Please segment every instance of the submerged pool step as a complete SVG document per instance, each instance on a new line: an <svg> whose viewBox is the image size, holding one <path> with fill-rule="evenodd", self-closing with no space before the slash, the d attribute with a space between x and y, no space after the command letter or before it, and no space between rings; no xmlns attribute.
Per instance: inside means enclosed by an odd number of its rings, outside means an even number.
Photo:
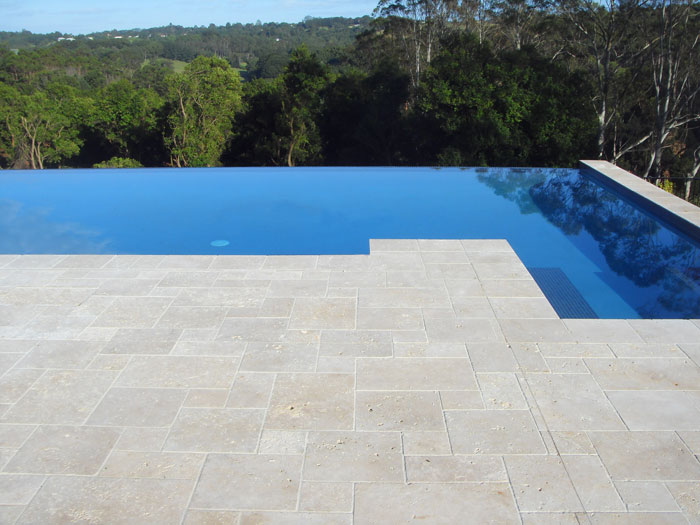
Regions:
<svg viewBox="0 0 700 525"><path fill-rule="evenodd" d="M598 317L593 309L560 268L548 268L528 268L528 270L539 286L560 318L582 318L597 319Z"/></svg>

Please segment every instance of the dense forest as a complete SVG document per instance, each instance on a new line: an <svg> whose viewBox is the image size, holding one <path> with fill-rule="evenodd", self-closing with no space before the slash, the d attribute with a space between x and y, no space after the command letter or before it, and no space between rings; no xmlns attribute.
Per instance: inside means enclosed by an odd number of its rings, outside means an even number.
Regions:
<svg viewBox="0 0 700 525"><path fill-rule="evenodd" d="M298 24L251 24L184 28L176 26L85 35L0 33L0 168L175 166L421 165L452 166L572 166L581 158L605 158L687 198L697 199L690 181L700 176L700 4L687 0L563 0L380 0L372 17L307 19Z"/></svg>

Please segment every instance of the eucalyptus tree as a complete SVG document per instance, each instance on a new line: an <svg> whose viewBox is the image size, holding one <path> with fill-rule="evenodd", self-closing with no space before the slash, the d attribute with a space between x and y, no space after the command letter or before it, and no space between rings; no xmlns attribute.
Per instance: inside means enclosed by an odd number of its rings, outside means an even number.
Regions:
<svg viewBox="0 0 700 525"><path fill-rule="evenodd" d="M451 23L458 18L460 11L460 0L380 0L373 14L383 19L383 30L399 41L405 63L410 73L412 85L415 91L419 86L422 72L425 67L431 63L432 59L439 51L440 41L450 29Z"/></svg>
<svg viewBox="0 0 700 525"><path fill-rule="evenodd" d="M662 175L662 160L663 152L682 129L692 123L700 123L700 112L696 103L700 96L700 6L691 0L656 0L651 3L649 13L641 21L641 32L644 36L647 63L653 87L653 123L650 135L649 160L644 174L645 178L652 176L657 177Z"/></svg>
<svg viewBox="0 0 700 525"><path fill-rule="evenodd" d="M222 58L200 56L187 65L183 73L172 75L169 79L169 91L168 95L169 111L167 119L168 125L165 136L166 146L170 153L171 165L179 167L192 167L215 166L219 164L221 155L229 138L233 132L234 117L241 108L242 89L239 74Z"/></svg>
<svg viewBox="0 0 700 525"><path fill-rule="evenodd" d="M607 157L615 161L649 139L647 134L629 139L615 146L615 154L611 153L611 129L615 126L626 97L630 94L629 90L634 84L634 62L640 51L639 47L634 41L636 30L632 22L639 14L641 6L645 0L564 0L557 3L559 13L567 19L573 29L571 44L569 52L578 58L593 80L595 89L592 101L598 119L597 148L598 158Z"/></svg>

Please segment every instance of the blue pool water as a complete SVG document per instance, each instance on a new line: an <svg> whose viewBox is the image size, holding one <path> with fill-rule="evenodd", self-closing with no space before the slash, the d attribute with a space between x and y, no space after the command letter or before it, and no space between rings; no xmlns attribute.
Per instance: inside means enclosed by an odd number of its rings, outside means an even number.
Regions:
<svg viewBox="0 0 700 525"><path fill-rule="evenodd" d="M225 169L195 169L11 171L0 172L0 253L225 254L368 254L370 238L442 238L507 239L553 302L569 288L583 308L573 310L604 318L700 318L700 249L698 244L623 200L578 170L546 169L317 168Z"/></svg>

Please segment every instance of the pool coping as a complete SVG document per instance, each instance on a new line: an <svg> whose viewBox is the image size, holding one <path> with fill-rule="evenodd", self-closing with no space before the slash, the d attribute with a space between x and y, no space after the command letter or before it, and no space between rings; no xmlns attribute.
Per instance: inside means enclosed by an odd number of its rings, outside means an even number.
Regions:
<svg viewBox="0 0 700 525"><path fill-rule="evenodd" d="M678 197L607 161L595 160L579 160L580 168L590 175L597 181L611 188L625 198L647 209L694 240L700 242L700 208Z"/></svg>

